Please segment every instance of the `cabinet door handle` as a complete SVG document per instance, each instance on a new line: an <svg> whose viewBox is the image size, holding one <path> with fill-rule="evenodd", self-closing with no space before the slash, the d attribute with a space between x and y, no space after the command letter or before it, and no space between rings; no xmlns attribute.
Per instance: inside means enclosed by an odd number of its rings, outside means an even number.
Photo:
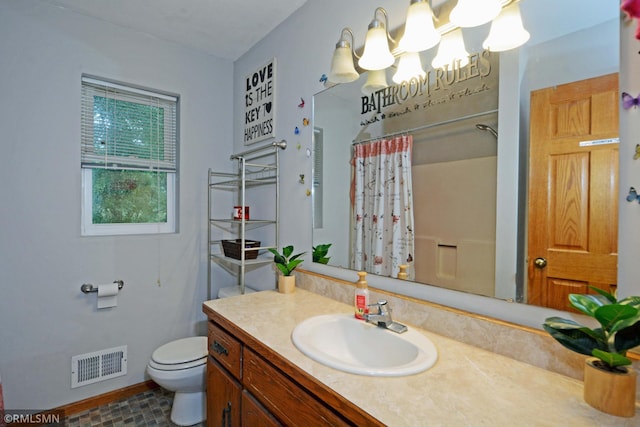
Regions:
<svg viewBox="0 0 640 427"><path fill-rule="evenodd" d="M214 342L211 346L212 349L217 353L221 355L228 355L228 350L221 344L217 341L214 340Z"/></svg>
<svg viewBox="0 0 640 427"><path fill-rule="evenodd" d="M232 426L231 413L231 406L232 408L231 402L228 402L226 408L223 409L222 414L222 422L221 426L224 427L230 427Z"/></svg>

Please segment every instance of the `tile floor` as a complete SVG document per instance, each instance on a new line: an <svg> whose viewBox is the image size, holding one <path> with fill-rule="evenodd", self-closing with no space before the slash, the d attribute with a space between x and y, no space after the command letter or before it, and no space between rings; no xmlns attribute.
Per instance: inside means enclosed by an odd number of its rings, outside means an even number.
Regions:
<svg viewBox="0 0 640 427"><path fill-rule="evenodd" d="M173 394L160 388L152 390L117 401L67 417L62 424L66 427L92 427L96 426L115 427L139 427L146 426L169 427L176 426L170 420L170 413ZM205 423L196 425L196 427L204 427Z"/></svg>

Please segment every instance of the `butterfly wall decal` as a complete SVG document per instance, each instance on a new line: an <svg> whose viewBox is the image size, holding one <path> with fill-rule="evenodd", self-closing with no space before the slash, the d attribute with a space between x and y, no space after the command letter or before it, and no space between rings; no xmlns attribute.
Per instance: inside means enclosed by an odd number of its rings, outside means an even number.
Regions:
<svg viewBox="0 0 640 427"><path fill-rule="evenodd" d="M302 97L301 99L301 101L298 105L299 108L303 108L305 105L305 101Z"/></svg>
<svg viewBox="0 0 640 427"><path fill-rule="evenodd" d="M640 204L640 195L639 195L634 187L630 187L629 193L626 198L627 201L629 202L638 201Z"/></svg>
<svg viewBox="0 0 640 427"><path fill-rule="evenodd" d="M640 95L637 95L639 96L634 98L634 97L626 92L622 92L622 100L623 106L625 109L629 109L632 107L637 108L640 103Z"/></svg>

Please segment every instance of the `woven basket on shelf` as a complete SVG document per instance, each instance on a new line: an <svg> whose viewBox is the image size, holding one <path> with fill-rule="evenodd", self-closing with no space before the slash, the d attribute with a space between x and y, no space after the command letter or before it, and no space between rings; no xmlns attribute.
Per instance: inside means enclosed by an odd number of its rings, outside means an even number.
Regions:
<svg viewBox="0 0 640 427"><path fill-rule="evenodd" d="M222 240L222 245L225 256L236 259L241 260L241 239L236 239L234 240ZM245 240L245 248L255 248L260 247L261 242L252 240ZM258 255L258 250L252 250L248 251L245 251L245 259L256 259Z"/></svg>

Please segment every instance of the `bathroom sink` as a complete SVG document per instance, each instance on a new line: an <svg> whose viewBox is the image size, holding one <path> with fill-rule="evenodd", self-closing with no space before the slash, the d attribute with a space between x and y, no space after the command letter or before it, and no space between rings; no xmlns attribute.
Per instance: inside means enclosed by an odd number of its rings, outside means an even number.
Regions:
<svg viewBox="0 0 640 427"><path fill-rule="evenodd" d="M355 319L353 315L343 314L330 314L310 318L297 325L292 334L292 342L306 356L324 365L349 373L372 376L401 376L415 374L428 369L435 364L438 356L434 344L425 336L410 328L407 332L400 334L379 327L361 320Z"/></svg>

